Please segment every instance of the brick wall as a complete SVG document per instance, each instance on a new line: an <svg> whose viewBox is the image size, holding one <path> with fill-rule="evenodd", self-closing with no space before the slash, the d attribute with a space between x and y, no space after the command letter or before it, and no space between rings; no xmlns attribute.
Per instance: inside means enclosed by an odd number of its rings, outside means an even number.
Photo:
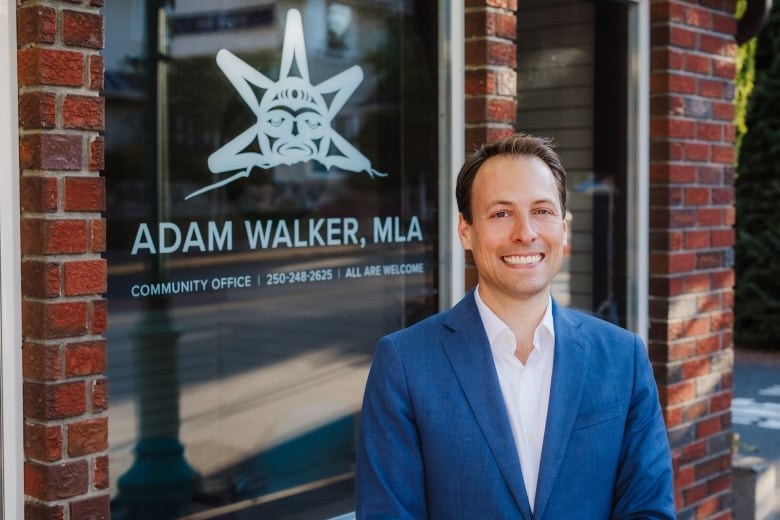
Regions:
<svg viewBox="0 0 780 520"><path fill-rule="evenodd" d="M100 214L105 208L104 183L98 172L103 168L104 103L99 94L103 79L103 19L99 12L103 0L63 2L47 1L17 2L18 72L19 94L22 309L23 357L24 467L25 518L31 519L109 518L107 381L105 377L107 304L101 295L106 292L107 269L101 254L105 249L105 222Z"/></svg>
<svg viewBox="0 0 780 520"><path fill-rule="evenodd" d="M731 518L728 501L731 484L731 435L733 286L732 257L734 209L733 173L735 40L734 0L702 0L697 2L663 1L651 2L651 145L650 320L649 343L673 452L678 518Z"/></svg>
<svg viewBox="0 0 780 520"><path fill-rule="evenodd" d="M465 154L471 153L478 145L512 135L515 131L517 106L516 45L516 22L517 0L465 0L464 47L465 75ZM466 252L465 289L476 286L476 271L471 253Z"/></svg>

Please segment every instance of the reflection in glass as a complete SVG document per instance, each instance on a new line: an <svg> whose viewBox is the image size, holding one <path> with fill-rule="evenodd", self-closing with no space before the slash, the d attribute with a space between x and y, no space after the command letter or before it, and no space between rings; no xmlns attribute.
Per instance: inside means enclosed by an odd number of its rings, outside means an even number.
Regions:
<svg viewBox="0 0 780 520"><path fill-rule="evenodd" d="M143 431L167 431L182 444L181 460L193 471L186 510L190 513L233 506L251 518L262 513L279 519L305 510L327 518L351 510L354 443L365 376L378 337L437 311L438 142L436 6L423 1L346 3L318 1L239 2L233 10L216 10L211 2L190 0L167 7L164 71L157 88L158 104L145 88L144 3L136 0L106 4L106 168L109 238L109 372L112 393L110 433L112 479L126 475L138 458L137 447ZM139 364L138 328L154 304L163 302L171 336L145 351L151 357ZM284 61L285 28L290 9L298 10L305 42L295 60ZM349 90L327 82L358 66L364 77ZM173 383L176 406L160 406L159 395ZM268 96L286 71L299 87L280 89ZM242 72L231 77L216 56L222 55ZM116 498L112 505L112 517L132 517ZM143 114L150 106L159 107L154 130ZM164 352L176 355L165 365L156 357ZM229 165L222 158L247 158ZM111 495L121 495L114 479ZM345 45L333 45L338 32ZM239 173L232 182L214 185ZM156 369L139 373L139 365Z"/></svg>

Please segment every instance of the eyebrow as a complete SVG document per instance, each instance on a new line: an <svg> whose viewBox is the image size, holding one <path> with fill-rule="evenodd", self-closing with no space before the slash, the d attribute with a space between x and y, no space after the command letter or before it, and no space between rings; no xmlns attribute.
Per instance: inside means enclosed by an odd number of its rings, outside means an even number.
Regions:
<svg viewBox="0 0 780 520"><path fill-rule="evenodd" d="M545 198L543 199L539 199L532 201L532 205L545 204L551 204L558 207L560 202L553 199ZM502 199L498 199L489 202L487 207L491 207L497 205L514 205L513 201Z"/></svg>

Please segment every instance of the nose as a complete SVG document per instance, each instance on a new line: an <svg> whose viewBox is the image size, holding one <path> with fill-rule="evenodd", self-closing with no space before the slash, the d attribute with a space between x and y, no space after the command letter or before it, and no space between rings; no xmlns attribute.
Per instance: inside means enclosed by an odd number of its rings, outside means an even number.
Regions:
<svg viewBox="0 0 780 520"><path fill-rule="evenodd" d="M526 215L519 215L516 220L512 230L512 240L521 243L529 243L534 242L538 235L536 231L531 217Z"/></svg>

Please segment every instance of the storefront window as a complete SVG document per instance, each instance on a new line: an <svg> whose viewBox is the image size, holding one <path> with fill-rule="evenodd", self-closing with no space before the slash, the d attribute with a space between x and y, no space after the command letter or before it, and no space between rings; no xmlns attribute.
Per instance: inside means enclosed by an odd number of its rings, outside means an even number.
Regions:
<svg viewBox="0 0 780 520"><path fill-rule="evenodd" d="M229 2L126 0L106 3L106 163L109 282L110 457L112 480L112 516L119 518L172 518L213 510L213 516L285 518L304 513L323 518L351 511L354 446L364 382L377 337L438 311L439 138L437 4L422 0Z"/></svg>
<svg viewBox="0 0 780 520"><path fill-rule="evenodd" d="M638 274L629 245L629 236L636 231L636 159L635 116L629 101L631 89L636 90L636 71L630 69L630 60L639 50L631 38L630 13L636 8L630 2L575 0L527 0L518 8L518 128L522 131L552 137L567 171L570 250L554 283L554 295L559 302L625 326L634 326L638 321L632 313L640 296L633 290Z"/></svg>

